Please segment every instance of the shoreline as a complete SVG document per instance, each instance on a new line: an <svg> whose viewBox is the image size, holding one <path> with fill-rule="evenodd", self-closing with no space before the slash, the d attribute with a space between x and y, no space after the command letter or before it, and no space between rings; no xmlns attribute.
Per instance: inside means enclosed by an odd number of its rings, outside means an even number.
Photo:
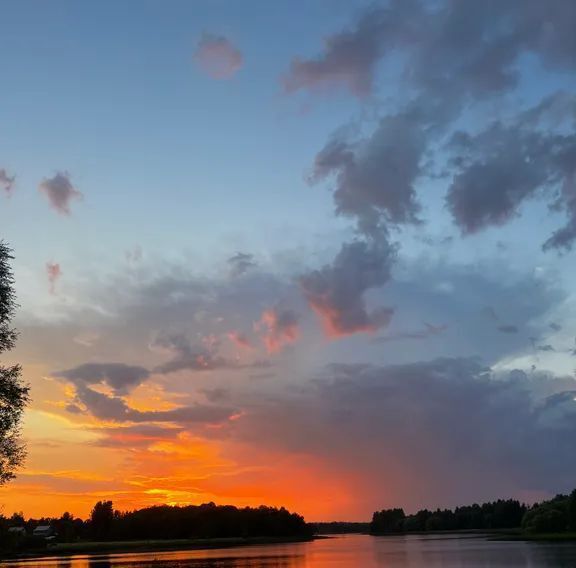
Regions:
<svg viewBox="0 0 576 568"><path fill-rule="evenodd" d="M460 536L468 536L471 538L485 538L491 541L498 541L502 542L507 541L544 542L576 542L576 532L552 533L524 533L519 529L463 529L461 530L431 531L416 531L400 533L370 534L369 536L376 537L393 537L414 535L419 536L445 536L454 535L455 537Z"/></svg>
<svg viewBox="0 0 576 568"><path fill-rule="evenodd" d="M302 543L324 538L323 536L313 535L315 536L291 537L254 537L244 538L240 537L199 539L149 540L93 542L59 543L49 548L19 552L6 556L0 557L0 562L19 562L28 560L56 558L74 556L156 552L174 552L192 550L207 550L262 545Z"/></svg>

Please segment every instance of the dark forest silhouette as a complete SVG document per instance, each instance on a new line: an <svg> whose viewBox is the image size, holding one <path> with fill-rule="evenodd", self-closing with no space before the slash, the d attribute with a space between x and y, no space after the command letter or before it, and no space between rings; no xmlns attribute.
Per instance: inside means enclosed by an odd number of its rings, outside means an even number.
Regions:
<svg viewBox="0 0 576 568"><path fill-rule="evenodd" d="M435 531L522 529L525 533L534 534L560 533L576 531L576 489L569 495L558 495L550 500L541 502L529 507L516 500L510 499L458 507L454 509L421 510L412 515L406 515L402 508L385 509L374 513L370 527L370 533L374 535Z"/></svg>
<svg viewBox="0 0 576 568"><path fill-rule="evenodd" d="M112 501L100 501L94 506L89 519L83 520L65 512L60 518L25 519L17 513L10 518L0 517L0 542L4 542L9 549L43 548L53 542L73 542L84 541L101 542L108 541L242 538L246 539L266 537L275 538L304 539L313 536L313 527L305 522L302 516L284 509L264 506L239 508L231 505L217 505L213 503L198 505L178 506L160 505L127 512L120 512L114 509ZM48 537L35 536L39 527L49 527ZM18 533L13 529L24 529Z"/></svg>

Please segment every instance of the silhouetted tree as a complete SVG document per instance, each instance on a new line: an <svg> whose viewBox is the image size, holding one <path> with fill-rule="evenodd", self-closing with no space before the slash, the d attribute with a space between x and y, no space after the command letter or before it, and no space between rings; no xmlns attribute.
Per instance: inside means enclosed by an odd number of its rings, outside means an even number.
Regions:
<svg viewBox="0 0 576 568"><path fill-rule="evenodd" d="M518 501L510 499L511 500L500 500L480 505L476 504L458 507L454 510L440 509L434 511L422 510L413 515L404 516L403 509L395 509L383 510L375 513L369 531L373 534L385 534L399 532L447 531L456 530L516 528L520 527L527 508Z"/></svg>
<svg viewBox="0 0 576 568"><path fill-rule="evenodd" d="M29 387L22 382L21 375L21 367L17 365L6 366L0 365L0 485L5 483L14 477L16 469L21 465L25 457L25 448L20 437L20 429L22 414L29 400ZM13 258L10 248L4 243L0 241L0 354L12 349L17 338L17 331L10 326L16 307L13 276L10 266L10 262Z"/></svg>
<svg viewBox="0 0 576 568"><path fill-rule="evenodd" d="M404 509L398 508L393 509L383 510L382 511L374 513L372 521L370 525L370 534L384 534L402 532L403 530L403 524L405 517Z"/></svg>
<svg viewBox="0 0 576 568"><path fill-rule="evenodd" d="M573 490L568 499L567 511L568 523L568 530L572 531L576 531L576 489Z"/></svg>
<svg viewBox="0 0 576 568"><path fill-rule="evenodd" d="M114 516L113 504L112 501L98 501L91 512L90 524L92 535L97 540L104 540L111 535L112 527Z"/></svg>

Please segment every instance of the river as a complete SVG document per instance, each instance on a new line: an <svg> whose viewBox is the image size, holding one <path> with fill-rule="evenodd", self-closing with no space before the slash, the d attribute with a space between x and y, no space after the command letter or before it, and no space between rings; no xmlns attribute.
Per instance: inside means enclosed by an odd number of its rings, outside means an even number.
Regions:
<svg viewBox="0 0 576 568"><path fill-rule="evenodd" d="M139 553L98 555L38 559L8 563L10 568L182 568L189 566L197 568L337 568L410 567L467 567L576 567L576 543L560 543L556 544L521 542L495 542L482 537L464 537L460 535L388 537L374 537L359 535L348 535L304 543L243 547L215 550L198 550L175 552Z"/></svg>

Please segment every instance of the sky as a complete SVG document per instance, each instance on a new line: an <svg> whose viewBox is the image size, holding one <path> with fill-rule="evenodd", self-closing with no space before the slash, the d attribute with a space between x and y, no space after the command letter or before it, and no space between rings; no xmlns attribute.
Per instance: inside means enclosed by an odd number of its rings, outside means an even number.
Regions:
<svg viewBox="0 0 576 568"><path fill-rule="evenodd" d="M576 463L576 304L574 252L576 223L576 4L571 0L404 0L358 1L104 0L99 2L0 0L3 28L0 38L0 235L14 250L20 340L7 360L21 363L33 397L23 427L29 457L15 480L0 489L3 514L87 516L96 501L109 498L120 511L158 504L284 505L311 520L368 520L374 510L401 505L406 512L511 497L530 502L573 489Z"/></svg>

